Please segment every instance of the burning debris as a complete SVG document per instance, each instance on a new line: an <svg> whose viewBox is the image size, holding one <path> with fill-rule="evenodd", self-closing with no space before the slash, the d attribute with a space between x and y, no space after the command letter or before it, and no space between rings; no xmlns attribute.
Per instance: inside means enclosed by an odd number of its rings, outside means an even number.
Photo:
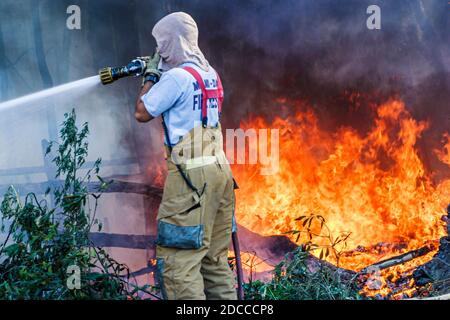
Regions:
<svg viewBox="0 0 450 320"><path fill-rule="evenodd" d="M447 208L447 215L442 217L447 225L447 235L441 238L438 252L433 257L430 261L419 267L413 272L415 283L420 286L431 284L434 291L441 292L445 292L448 288L450 284L450 204Z"/></svg>
<svg viewBox="0 0 450 320"><path fill-rule="evenodd" d="M417 274L430 274L430 269L445 270L445 251L438 253L441 262L434 262L434 268L427 264L412 275L414 270L431 259L437 248L437 239L445 235L439 220L449 198L448 191L449 180L434 183L419 155L416 145L418 139L429 126L428 122L415 120L400 100L391 100L373 108L374 118L373 124L362 133L354 128L344 127L332 132L320 127L317 115L304 103L296 103L292 108L299 111L286 119L276 118L271 124L260 117L241 125L245 128L280 128L280 174L265 177L254 173L259 167L236 167L234 171L239 181L245 181L238 193L237 212L239 222L247 228L261 235L272 235L281 234L304 227L298 217L304 214L314 214L324 217L330 230L336 235L346 232L350 234L339 257L339 267L360 274L362 282L362 289L365 294L397 298L414 295L417 286L426 280ZM379 284L368 288L365 284L369 270L376 270ZM335 264L335 259L332 255L320 257L320 250L311 250L312 255ZM290 235L292 242L305 243L309 240L304 236ZM320 247L329 246L323 236L315 239ZM441 251L448 247L448 238L442 238ZM443 270L443 275L432 274L431 279L441 279L447 275ZM439 155L441 161L445 160L448 152L444 150ZM318 227L311 226L312 231L320 234Z"/></svg>

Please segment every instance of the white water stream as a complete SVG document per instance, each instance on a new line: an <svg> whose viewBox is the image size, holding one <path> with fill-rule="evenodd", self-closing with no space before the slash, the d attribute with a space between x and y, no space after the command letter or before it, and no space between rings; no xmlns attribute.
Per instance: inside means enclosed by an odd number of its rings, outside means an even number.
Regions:
<svg viewBox="0 0 450 320"><path fill-rule="evenodd" d="M76 89L83 89L94 86L100 84L100 79L98 75L94 76L75 81L37 92L14 99L0 103L0 112L10 109L19 105L29 104L35 101L70 91Z"/></svg>

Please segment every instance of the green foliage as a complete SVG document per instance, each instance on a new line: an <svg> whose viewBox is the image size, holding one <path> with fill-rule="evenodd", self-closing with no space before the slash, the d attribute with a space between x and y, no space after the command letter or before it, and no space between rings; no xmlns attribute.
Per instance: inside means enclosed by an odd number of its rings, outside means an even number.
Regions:
<svg viewBox="0 0 450 320"><path fill-rule="evenodd" d="M7 235L5 242L0 245L0 299L135 299L139 290L146 291L146 288L135 287L131 289L129 282L129 270L126 265L119 263L109 256L105 250L93 246L89 238L89 232L95 228L100 231L101 225L95 215L101 193L112 181L106 182L98 176L101 160L97 160L90 170L83 169L88 152L87 137L90 131L86 122L80 129L77 128L75 111L65 115L65 120L60 131L61 144L51 143L46 151L48 155L56 145L56 155L53 160L57 167L56 178L62 179L62 183L53 189L52 193L54 202L52 208L45 199L40 199L33 193L26 195L23 201L12 186L4 196L0 209L2 219L1 228ZM90 193L86 185L94 175L100 180L101 186L97 193ZM80 286L78 287L75 279L69 271L75 266L80 272ZM50 196L51 190L47 189L46 196Z"/></svg>
<svg viewBox="0 0 450 320"><path fill-rule="evenodd" d="M246 283L244 285L246 299L267 300L336 300L361 299L357 285L354 280L345 280L341 278L336 270L326 265L322 265L319 270L311 270L307 262L310 254L301 247L289 255L279 264L275 268L272 280L268 282L264 282L259 280Z"/></svg>
<svg viewBox="0 0 450 320"><path fill-rule="evenodd" d="M313 214L301 216L296 219L301 225L300 230L291 230L285 234L296 235L296 242L302 241L302 245L292 253L287 255L283 261L275 267L271 281L265 282L258 280L243 284L247 299L278 300L329 300L362 299L356 279L343 279L337 268L326 263L318 264L314 268L308 263L312 258L312 253L318 251L319 259L331 259L338 267L342 252L346 249L349 233L343 232L335 236L327 225L323 216Z"/></svg>
<svg viewBox="0 0 450 320"><path fill-rule="evenodd" d="M347 241L350 236L350 232L342 232L335 236L327 225L324 217L316 214L312 214L308 216L304 215L297 218L295 220L300 222L302 228L299 230L292 230L286 233L287 234L297 235L296 242L300 241L301 236L305 236L306 240L303 244L304 249L309 252L319 250L319 259L325 259L329 258L333 259L335 264L339 267L340 263L340 258L342 254L347 247Z"/></svg>

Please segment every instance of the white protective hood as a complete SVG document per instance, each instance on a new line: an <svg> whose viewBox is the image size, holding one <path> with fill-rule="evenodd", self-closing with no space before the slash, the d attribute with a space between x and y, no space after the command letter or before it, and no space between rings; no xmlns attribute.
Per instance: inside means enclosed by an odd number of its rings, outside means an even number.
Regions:
<svg viewBox="0 0 450 320"><path fill-rule="evenodd" d="M160 68L165 71L178 66L183 63L191 62L197 65L205 71L209 71L209 64L198 46L198 31L197 24L190 15L183 12L175 12L164 17L156 23L152 31L152 34L156 41L158 46L157 50L161 56Z"/></svg>

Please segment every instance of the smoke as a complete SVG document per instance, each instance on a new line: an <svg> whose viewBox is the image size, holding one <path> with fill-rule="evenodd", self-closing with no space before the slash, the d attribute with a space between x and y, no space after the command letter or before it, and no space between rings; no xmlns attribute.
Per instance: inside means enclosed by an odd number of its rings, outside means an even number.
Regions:
<svg viewBox="0 0 450 320"><path fill-rule="evenodd" d="M432 76L449 73L449 65L443 60L449 57L448 35L447 4L439 1L410 1L406 2L372 1L285 1L282 5L274 1L266 1L257 5L252 2L246 5L230 0L225 7L219 10L211 8L209 12L193 10L194 15L208 16L211 21L204 22L204 30L211 30L212 20L219 21L211 38L203 30L203 35L207 37L206 48L213 47L213 54L223 51L223 67L228 85L232 84L232 90L239 98L230 107L237 105L242 114L271 108L274 95L306 99L325 103L348 89L370 92L374 90L388 95L395 91L407 96L412 88L418 91ZM381 7L382 29L371 31L366 28L366 8L371 4L377 4ZM238 100L249 94L255 96L252 104L243 109ZM448 81L443 77L443 81L448 88ZM342 114L342 108L338 105L337 110Z"/></svg>
<svg viewBox="0 0 450 320"><path fill-rule="evenodd" d="M431 140L437 141L447 125L449 86L448 74L450 63L448 4L442 1L331 1L288 0L281 3L273 0L257 1L172 1L89 1L39 1L2 1L2 22L0 55L5 56L6 68L0 71L8 78L7 86L2 82L2 97L14 98L43 88L33 47L32 25L26 21L35 9L40 11L46 62L55 85L64 83L96 74L99 68L109 65L123 65L135 56L153 53L155 44L150 32L155 22L167 13L180 10L190 13L198 23L200 31L200 45L210 61L222 75L226 91L223 121L224 127L237 128L242 119L257 115L266 117L283 116L296 111L282 108L275 102L276 98L300 99L311 103L325 126L334 127L349 124L363 131L372 117L369 101L380 101L394 94L404 99L414 116L420 119L430 118L433 125ZM126 149L129 157L136 158L140 172L145 172L149 182L155 177L154 164L161 162L161 128L159 123L137 124L133 118L133 109L139 85L137 80L125 79L93 95L90 108L80 107L81 117L89 120L93 127L100 127L108 132L101 143ZM66 7L72 4L80 6L82 15L81 30L69 30L65 27ZM368 30L366 26L366 8L373 3L381 7L381 30ZM359 92L369 98L358 101L360 106L356 112L346 96L352 92ZM70 104L78 105L73 98ZM98 112L91 112L94 107Z"/></svg>
<svg viewBox="0 0 450 320"><path fill-rule="evenodd" d="M228 1L220 6L213 2L199 6L194 3L180 3L172 10L185 10L193 15L200 27L200 45L210 60L222 73L227 94L223 121L226 127L238 127L242 120L254 116L263 116L269 120L276 116L284 117L296 111L276 102L277 97L289 100L301 100L312 106L324 127L333 130L342 125L351 126L364 133L369 128L374 117L372 104L383 102L394 95L405 101L408 108L417 120L429 120L430 126L419 141L419 149L427 167L438 172L448 171L430 151L434 148L442 148L441 137L448 127L450 88L450 45L448 41L450 34L448 14L449 6L445 1L334 1L330 0L314 1L268 1L255 2ZM374 3L381 8L381 30L368 30L366 26L366 8Z"/></svg>
<svg viewBox="0 0 450 320"><path fill-rule="evenodd" d="M331 130L339 126L350 125L361 131L367 130L373 117L371 105L394 95L403 99L415 118L429 120L431 125L420 141L422 156L428 166L440 172L446 170L430 150L440 147L441 135L447 130L450 95L450 56L448 6L447 1L329 0L199 1L167 0L163 1L83 0L2 0L0 6L0 102L45 89L41 61L36 53L36 34L32 23L33 12L38 12L46 64L54 86L95 75L101 67L124 65L134 57L151 54L156 46L151 34L152 26L167 13L181 10L190 13L198 23L200 34L200 46L210 62L221 74L226 93L222 123L224 128L238 128L241 121L253 116L262 116L270 120L276 116L284 117L296 111L290 104L284 105L276 101L280 98L305 101L313 107L322 124ZM104 175L125 176L132 179L160 185L163 163L161 126L157 120L149 124L139 124L132 118L140 80L129 78L84 94L63 97L38 107L6 114L0 114L0 184L42 181L48 178L43 174L6 175L1 170L16 167L38 168L43 165L41 139L54 140L64 112L76 106L79 122L88 121L90 125L90 161L101 156L107 164L102 171ZM140 214L136 208L136 213L127 212L127 224L121 224L120 213L112 218L110 229L126 233L135 233L133 226L140 224L132 217ZM366 8L373 3L381 7L381 30L368 30L366 26ZM66 7L74 4L81 7L81 30L67 30L66 25ZM348 99L355 92L359 93L357 100Z"/></svg>

